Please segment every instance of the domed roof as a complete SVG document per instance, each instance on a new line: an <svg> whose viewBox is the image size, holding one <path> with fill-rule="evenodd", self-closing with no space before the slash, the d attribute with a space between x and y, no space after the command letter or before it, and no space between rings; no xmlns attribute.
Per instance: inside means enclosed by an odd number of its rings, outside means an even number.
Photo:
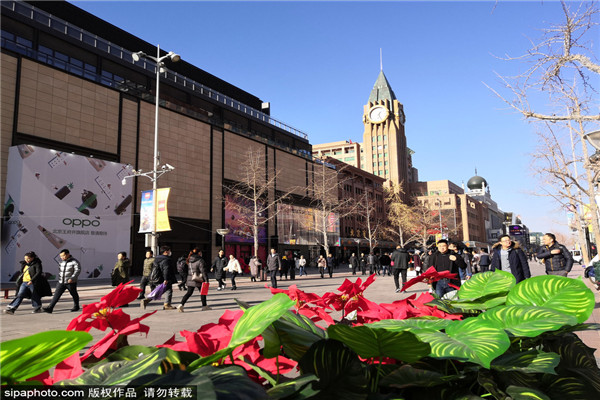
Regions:
<svg viewBox="0 0 600 400"><path fill-rule="evenodd" d="M481 189L482 187L482 182L486 187L488 186L487 182L483 177L476 175L469 179L467 183L467 187L472 190Z"/></svg>

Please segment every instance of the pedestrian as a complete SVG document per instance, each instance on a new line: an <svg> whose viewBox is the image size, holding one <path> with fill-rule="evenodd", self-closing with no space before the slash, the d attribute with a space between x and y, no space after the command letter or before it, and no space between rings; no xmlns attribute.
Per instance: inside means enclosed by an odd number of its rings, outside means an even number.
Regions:
<svg viewBox="0 0 600 400"><path fill-rule="evenodd" d="M320 255L317 261L317 265L321 278L324 278L324 274L325 270L327 267L327 262L323 255Z"/></svg>
<svg viewBox="0 0 600 400"><path fill-rule="evenodd" d="M288 262L287 256L283 256L281 260L281 268L279 272L279 276L280 280L285 276L286 281L288 278L289 263Z"/></svg>
<svg viewBox="0 0 600 400"><path fill-rule="evenodd" d="M335 258L333 257L331 253L329 253L326 259L327 264L327 268L329 275L330 278L332 278L333 273L333 269L336 268L337 264L337 262Z"/></svg>
<svg viewBox="0 0 600 400"><path fill-rule="evenodd" d="M182 255L177 260L176 266L177 270L177 275L181 281L181 283L178 283L178 287L180 291L187 290L186 287L186 282L188 274L188 270L189 268L186 260L190 256Z"/></svg>
<svg viewBox="0 0 600 400"><path fill-rule="evenodd" d="M140 283L140 289L141 291L137 299L142 300L145 296L146 286L150 285L152 291L156 286L150 283L150 275L152 271L152 268L154 260L153 251L149 249L146 253L146 258L144 259L143 266L142 277Z"/></svg>
<svg viewBox="0 0 600 400"><path fill-rule="evenodd" d="M367 261L365 256L364 253L361 253L361 255L359 259L359 265L362 272L362 275L365 275L366 273Z"/></svg>
<svg viewBox="0 0 600 400"><path fill-rule="evenodd" d="M491 270L494 271L497 269L512 273L515 277L517 283L531 277L531 275L527 259L524 252L520 247L520 244L511 240L509 235L502 235L500 238L500 242L493 246L491 261Z"/></svg>
<svg viewBox="0 0 600 400"><path fill-rule="evenodd" d="M117 255L117 261L112 271L111 276L112 286L117 286L122 283L125 284L130 281L129 277L129 273L131 264L127 256L126 252L119 252Z"/></svg>
<svg viewBox="0 0 600 400"><path fill-rule="evenodd" d="M415 269L416 275L417 276L419 276L422 272L423 265L422 261L420 257L420 251L416 249L412 257L413 265Z"/></svg>
<svg viewBox="0 0 600 400"><path fill-rule="evenodd" d="M231 286L232 284L231 290L235 291L237 288L236 284L235 279L237 275L242 273L242 270L239 261L235 258L233 254L229 255L229 260L227 265L224 269L224 271L231 273Z"/></svg>
<svg viewBox="0 0 600 400"><path fill-rule="evenodd" d="M207 305L207 298L206 294L202 294L202 287L203 283L208 283L208 272L206 264L202 257L202 253L199 248L195 247L189 254L186 260L188 267L188 274L185 281L186 283L186 292L181 300L180 304L177 307L178 312L184 312L184 307L189 298L190 298L197 287L200 294L201 302L202 306L201 311L207 311L213 309ZM194 278L198 279L200 280L195 280Z"/></svg>
<svg viewBox="0 0 600 400"><path fill-rule="evenodd" d="M472 274L470 263L470 260L468 256L464 251L459 251L458 243L454 242L449 242L448 247L451 252L455 252L458 256L462 258L466 266L467 267L463 269L459 268L459 275L462 283L471 278Z"/></svg>
<svg viewBox="0 0 600 400"><path fill-rule="evenodd" d="M288 258L288 262L289 266L288 268L290 276L290 280L295 280L296 270L297 259L291 255Z"/></svg>
<svg viewBox="0 0 600 400"><path fill-rule="evenodd" d="M61 262L59 264L59 272L57 285L54 292L54 295L48 307L43 308L43 311L47 313L52 313L55 306L66 289L68 290L73 300L74 305L70 312L76 312L80 310L79 301L79 296L77 290L77 283L81 270L81 266L78 260L71 255L68 249L63 249L60 253Z"/></svg>
<svg viewBox="0 0 600 400"><path fill-rule="evenodd" d="M153 268L159 268L162 274L163 279L162 283L166 286L164 292L166 295L163 306L163 310L171 310L175 308L171 304L173 292L173 284L178 282L176 275L176 268L171 257L172 254L170 246L164 245L160 247L160 254L155 257L154 266ZM141 301L141 306L144 310L148 304L153 300L146 298Z"/></svg>
<svg viewBox="0 0 600 400"><path fill-rule="evenodd" d="M366 262L367 262L367 266L369 270L369 274L371 275L375 273L376 273L378 259L377 258L372 251L371 251L367 257Z"/></svg>
<svg viewBox="0 0 600 400"><path fill-rule="evenodd" d="M220 250L217 256L214 260L211 267L211 271L215 271L215 278L218 282L218 286L217 290L219 291L223 290L226 286L224 280L226 277L226 271L223 269L228 265L228 260L225 256L223 250Z"/></svg>
<svg viewBox="0 0 600 400"><path fill-rule="evenodd" d="M352 269L352 275L356 275L356 272L359 266L359 261L355 253L352 253L348 261Z"/></svg>
<svg viewBox="0 0 600 400"><path fill-rule="evenodd" d="M459 269L466 269L466 265L463 258L455 252L449 249L448 241L446 239L442 239L437 242L437 252L432 253L428 261L427 268L433 266L437 272L449 271L451 273L459 275ZM455 279L450 279L444 278L433 283L433 288L438 297L441 298L447 293L457 289L455 287L460 287L461 283L460 276Z"/></svg>
<svg viewBox="0 0 600 400"><path fill-rule="evenodd" d="M271 282L271 288L277 288L277 273L282 267L280 258L275 249L271 247L271 255L268 256L267 261L267 268L270 274Z"/></svg>
<svg viewBox="0 0 600 400"><path fill-rule="evenodd" d="M567 276L571 270L573 265L573 258L571 252L563 245L557 242L554 234L550 233L546 233L543 237L543 245L537 253L537 258L543 260L545 265L546 274L551 275Z"/></svg>
<svg viewBox="0 0 600 400"><path fill-rule="evenodd" d="M473 273L477 273L479 272L479 268L480 254L479 254L477 249L473 249L471 252L471 256L472 261L471 265L472 271Z"/></svg>
<svg viewBox="0 0 600 400"><path fill-rule="evenodd" d="M479 263L480 271L483 272L488 272L491 261L490 263L490 257L486 248L481 248L481 253L479 257Z"/></svg>
<svg viewBox="0 0 600 400"><path fill-rule="evenodd" d="M21 272L16 282L18 289L16 296L3 313L13 315L24 299L30 297L33 309L32 313L38 313L42 312L42 296L51 295L51 291L47 281L43 275L43 270L41 261L34 252L29 252L24 255L24 259L21 263Z"/></svg>
<svg viewBox="0 0 600 400"><path fill-rule="evenodd" d="M402 284L404 285L407 281L407 272L409 264L411 257L407 250L399 245L398 245L394 251L391 256L391 265L392 271L395 287L395 292L397 293L401 291L401 288L399 283L399 279L400 273L402 278Z"/></svg>
<svg viewBox="0 0 600 400"><path fill-rule="evenodd" d="M301 255L299 261L298 259L299 272L299 276L302 276L303 274L307 276L306 269L305 271L307 260L303 257L305 256Z"/></svg>
<svg viewBox="0 0 600 400"><path fill-rule="evenodd" d="M252 282L256 282L259 275L260 268L262 264L261 263L257 256L252 256L249 263L250 269L251 280Z"/></svg>
<svg viewBox="0 0 600 400"><path fill-rule="evenodd" d="M380 268L378 274L382 274L383 276L387 275L389 276L391 275L390 271L391 259L388 253L386 252L380 257L379 262Z"/></svg>

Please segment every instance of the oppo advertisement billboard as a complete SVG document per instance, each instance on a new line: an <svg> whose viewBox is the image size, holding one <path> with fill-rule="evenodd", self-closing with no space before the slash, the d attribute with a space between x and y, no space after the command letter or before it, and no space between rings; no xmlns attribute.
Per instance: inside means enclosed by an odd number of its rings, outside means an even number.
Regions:
<svg viewBox="0 0 600 400"><path fill-rule="evenodd" d="M132 201L132 182L129 178L123 186L121 182L124 177L132 173L131 166L28 145L20 145L9 148L8 170L3 211L1 247L1 280L5 282L17 279L14 273L20 270L20 262L26 252L34 251L42 261L44 271L56 276L60 250L66 247L82 266L81 279L105 278L109 277L119 251L129 251Z"/></svg>

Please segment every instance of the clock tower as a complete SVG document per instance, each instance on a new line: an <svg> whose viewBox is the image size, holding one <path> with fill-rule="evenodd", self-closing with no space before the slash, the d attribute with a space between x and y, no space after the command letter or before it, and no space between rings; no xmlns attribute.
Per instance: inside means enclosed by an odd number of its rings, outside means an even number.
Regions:
<svg viewBox="0 0 600 400"><path fill-rule="evenodd" d="M364 107L363 119L364 127L363 142L364 160L363 169L387 180L385 184L401 185L406 195L408 194L408 188L411 163L410 151L407 147L405 132L405 117L402 104L398 101L384 74L381 70L372 90L368 102Z"/></svg>

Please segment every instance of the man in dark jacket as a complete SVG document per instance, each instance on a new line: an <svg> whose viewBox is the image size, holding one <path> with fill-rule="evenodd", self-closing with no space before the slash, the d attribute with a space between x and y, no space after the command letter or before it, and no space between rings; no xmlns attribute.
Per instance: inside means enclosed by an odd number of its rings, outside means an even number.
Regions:
<svg viewBox="0 0 600 400"><path fill-rule="evenodd" d="M164 310L176 309L171 305L173 290L172 285L177 282L176 271L176 267L173 262L171 256L171 250L169 246L164 245L160 247L160 254L155 257L154 266L160 268L164 280L165 288L164 292L166 295L163 307ZM145 309L147 305L152 299L145 298L141 302L141 307Z"/></svg>
<svg viewBox="0 0 600 400"><path fill-rule="evenodd" d="M13 301L9 304L4 312L6 314L14 314L24 298L31 297L33 309L32 313L40 313L42 305L40 298L48 293L43 293L50 288L45 289L42 285L44 281L47 286L47 282L42 276L43 273L41 261L34 252L29 252L24 255L24 261L21 262L21 273L17 281L18 292Z"/></svg>
<svg viewBox="0 0 600 400"><path fill-rule="evenodd" d="M352 269L352 275L356 275L356 271L359 265L359 263L358 258L357 258L355 253L352 253L351 257L349 259L349 263Z"/></svg>
<svg viewBox="0 0 600 400"><path fill-rule="evenodd" d="M228 263L228 258L224 256L224 251L220 250L217 256L214 260L211 267L211 271L215 271L215 278L219 285L217 289L219 291L223 290L226 286L224 280L226 277L226 273L224 269Z"/></svg>
<svg viewBox="0 0 600 400"><path fill-rule="evenodd" d="M467 266L466 265L463 258L453 251L449 250L448 241L444 239L440 239L437 244L437 252L434 252L429 258L426 267L426 271L429 267L433 266L438 272L447 271L457 275L457 278L452 280L444 278L433 283L433 287L436 293L440 298L449 292L456 289L449 285L460 287L459 269L465 270Z"/></svg>
<svg viewBox="0 0 600 400"><path fill-rule="evenodd" d="M491 271L498 269L512 273L515 277L517 283L531 277L530 271L526 255L520 247L518 242L512 242L509 235L502 235L500 238L500 242L493 246L491 261Z"/></svg>
<svg viewBox="0 0 600 400"><path fill-rule="evenodd" d="M79 296L77 290L78 277L81 271L81 266L78 260L71 255L68 249L62 249L59 255L62 261L60 262L59 267L58 281L54 293L54 295L48 307L43 308L43 311L47 313L52 313L54 307L66 289L72 295L74 305L70 312L76 312L80 310L79 301Z"/></svg>
<svg viewBox="0 0 600 400"><path fill-rule="evenodd" d="M399 284L399 276L401 273L403 286L407 280L407 271L410 260L410 255L405 249L398 245L394 251L391 256L391 264L392 272L396 289L395 291L396 293L400 292L401 288Z"/></svg>
<svg viewBox="0 0 600 400"><path fill-rule="evenodd" d="M366 275L367 259L364 254L364 253L361 253L359 260L359 265L362 272L362 275Z"/></svg>
<svg viewBox="0 0 600 400"><path fill-rule="evenodd" d="M372 253L371 251L367 257L367 266L369 270L369 274L372 275L372 274L376 273L378 261L377 255L376 257L373 252Z"/></svg>
<svg viewBox="0 0 600 400"><path fill-rule="evenodd" d="M326 258L328 273L330 278L332 278L333 273L333 269L337 267L337 263L335 258L333 257L331 253L329 253Z"/></svg>
<svg viewBox="0 0 600 400"><path fill-rule="evenodd" d="M389 268L391 263L391 259L387 252L385 253L380 257L379 262L380 266L380 270L379 274L383 274L384 277L387 273L387 275L391 275Z"/></svg>
<svg viewBox="0 0 600 400"><path fill-rule="evenodd" d="M271 285L273 288L277 288L277 272L282 269L281 259L274 248L272 248L271 253L267 258L267 268L269 272L271 279Z"/></svg>
<svg viewBox="0 0 600 400"><path fill-rule="evenodd" d="M573 264L573 259L569 250L563 245L557 242L554 234L550 233L546 233L543 237L543 242L544 244L537 253L537 259L543 259L545 264L546 272L549 275L554 275L565 276L571 271Z"/></svg>

